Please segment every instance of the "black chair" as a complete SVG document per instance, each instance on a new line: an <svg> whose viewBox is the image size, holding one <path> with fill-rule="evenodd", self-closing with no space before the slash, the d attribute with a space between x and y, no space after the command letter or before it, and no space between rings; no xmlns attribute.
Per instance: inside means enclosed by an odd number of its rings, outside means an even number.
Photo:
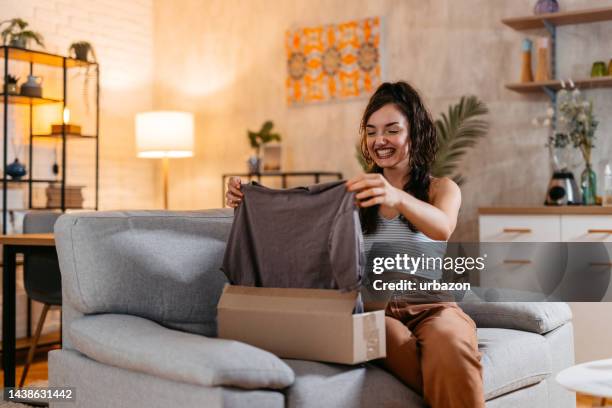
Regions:
<svg viewBox="0 0 612 408"><path fill-rule="evenodd" d="M23 387L29 368L32 362L47 314L51 306L61 306L62 302L61 291L61 276L55 247L49 247L48 252L24 255L24 286L28 297L43 304L43 308L36 326L34 337L30 346L25 366L20 380L19 387ZM48 233L53 232L53 226L61 213L48 211L35 211L26 213L24 217L23 228L23 233Z"/></svg>

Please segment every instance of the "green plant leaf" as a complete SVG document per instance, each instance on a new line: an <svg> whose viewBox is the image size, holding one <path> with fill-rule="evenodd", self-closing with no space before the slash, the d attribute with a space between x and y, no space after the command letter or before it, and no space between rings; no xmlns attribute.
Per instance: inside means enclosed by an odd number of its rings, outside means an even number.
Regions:
<svg viewBox="0 0 612 408"><path fill-rule="evenodd" d="M477 118L488 113L488 107L475 96L463 96L458 103L449 107L447 113L442 113L440 118L436 120L435 124L439 147L437 156L432 166L432 175L436 177L450 177L459 184L464 183L464 178L456 171L462 158L470 148L474 147L480 138L484 137L488 133L489 125L487 121Z"/></svg>

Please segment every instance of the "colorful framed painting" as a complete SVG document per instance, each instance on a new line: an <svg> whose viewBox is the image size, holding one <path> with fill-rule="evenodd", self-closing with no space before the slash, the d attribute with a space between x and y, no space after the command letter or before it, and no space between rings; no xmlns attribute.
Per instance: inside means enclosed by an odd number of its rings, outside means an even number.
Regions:
<svg viewBox="0 0 612 408"><path fill-rule="evenodd" d="M287 59L286 96L288 105L304 104L354 98L371 94L381 82L381 63L380 40L381 23L379 16L360 20L350 21L343 23L293 29L287 31L285 40Z"/></svg>

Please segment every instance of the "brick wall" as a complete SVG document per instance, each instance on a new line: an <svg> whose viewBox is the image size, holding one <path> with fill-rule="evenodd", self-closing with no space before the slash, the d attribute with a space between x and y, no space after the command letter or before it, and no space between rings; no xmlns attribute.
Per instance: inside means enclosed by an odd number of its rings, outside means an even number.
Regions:
<svg viewBox="0 0 612 408"><path fill-rule="evenodd" d="M136 158L133 123L135 112L152 109L153 29L153 0L104 0L88 1L66 0L0 0L0 21L20 16L30 23L32 29L41 33L45 40L47 52L66 55L70 43L81 40L90 41L94 46L101 71L100 84L100 209L157 208L161 207L161 191L157 161ZM94 206L93 182L94 142L90 140L69 141L67 171L69 184L86 184L92 187L85 190L86 206ZM84 101L84 72L74 71L68 75L68 105L72 112L73 122L84 126L83 132L93 131L93 103L87 111ZM9 134L16 138L18 150L21 144L20 160L27 162L28 109L24 106L10 106ZM56 143L42 140L36 144L35 154L34 178L53 177L51 170L55 157ZM52 97L61 95L61 69L48 69L36 66L34 74L44 76L43 93ZM48 106L35 110L34 131L48 132L50 123L60 123L61 113L58 107ZM19 278L17 327L19 336L25 335L25 295ZM28 72L28 63L10 63L9 71L25 79ZM59 313L55 312L48 321L45 332L57 328ZM9 145L9 162L15 157L14 149ZM44 206L44 188L35 195L42 198ZM34 310L36 323L39 307ZM4 153L0 142L0 154ZM93 88L88 96L93 97ZM0 127L4 118L0 117Z"/></svg>

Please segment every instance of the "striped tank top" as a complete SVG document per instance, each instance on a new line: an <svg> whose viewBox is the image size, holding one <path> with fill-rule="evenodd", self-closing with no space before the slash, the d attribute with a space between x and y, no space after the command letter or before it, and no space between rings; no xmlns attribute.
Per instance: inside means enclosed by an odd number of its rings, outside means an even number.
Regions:
<svg viewBox="0 0 612 408"><path fill-rule="evenodd" d="M395 258L399 254L402 258L405 253L409 257L421 258L432 257L444 258L446 251L446 241L437 241L430 238L421 232L416 232L412 231L401 215L391 219L387 219L378 213L377 226L376 231L371 234L364 234L364 248L367 259L367 273L372 274L375 258L380 257L388 258L389 257ZM414 275L427 279L438 280L442 278L442 270L434 267L430 264L427 268L420 267L415 269ZM395 272L410 273L407 270L386 270L384 271Z"/></svg>

